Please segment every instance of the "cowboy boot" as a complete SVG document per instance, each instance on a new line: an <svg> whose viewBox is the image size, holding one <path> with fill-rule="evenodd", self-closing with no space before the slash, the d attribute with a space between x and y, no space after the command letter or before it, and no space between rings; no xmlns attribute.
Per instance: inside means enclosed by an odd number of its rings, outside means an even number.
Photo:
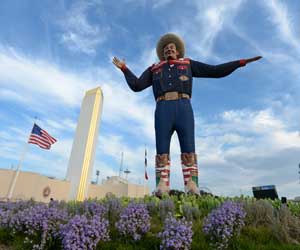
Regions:
<svg viewBox="0 0 300 250"><path fill-rule="evenodd" d="M197 155L194 153L183 153L181 154L182 168L184 178L185 192L187 193L198 194L199 196L200 192L198 186L198 172L197 159Z"/></svg>
<svg viewBox="0 0 300 250"><path fill-rule="evenodd" d="M155 193L157 196L161 196L164 193L169 193L170 189L169 185L170 169L170 161L169 154L157 154L156 157L156 188Z"/></svg>

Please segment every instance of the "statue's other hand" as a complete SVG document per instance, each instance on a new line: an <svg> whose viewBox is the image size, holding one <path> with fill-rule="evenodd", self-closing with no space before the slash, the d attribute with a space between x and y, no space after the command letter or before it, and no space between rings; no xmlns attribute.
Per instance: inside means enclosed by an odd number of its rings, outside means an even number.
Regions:
<svg viewBox="0 0 300 250"><path fill-rule="evenodd" d="M246 59L245 58L246 64L247 64L261 59L263 57L261 56L257 56L252 58Z"/></svg>
<svg viewBox="0 0 300 250"><path fill-rule="evenodd" d="M123 60L125 59L121 60L116 57L113 57L113 61L112 61L114 65L120 69L125 66L125 60Z"/></svg>

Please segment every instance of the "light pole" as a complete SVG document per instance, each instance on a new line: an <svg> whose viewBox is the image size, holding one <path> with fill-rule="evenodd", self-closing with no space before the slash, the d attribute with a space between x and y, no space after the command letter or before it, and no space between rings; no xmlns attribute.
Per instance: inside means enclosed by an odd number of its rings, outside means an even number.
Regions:
<svg viewBox="0 0 300 250"><path fill-rule="evenodd" d="M130 172L132 171L128 170L128 167L124 172L126 175L126 180L128 180L128 174L132 173Z"/></svg>
<svg viewBox="0 0 300 250"><path fill-rule="evenodd" d="M98 184L98 182L100 171L98 170L96 170L96 176L97 176L96 180L96 184Z"/></svg>

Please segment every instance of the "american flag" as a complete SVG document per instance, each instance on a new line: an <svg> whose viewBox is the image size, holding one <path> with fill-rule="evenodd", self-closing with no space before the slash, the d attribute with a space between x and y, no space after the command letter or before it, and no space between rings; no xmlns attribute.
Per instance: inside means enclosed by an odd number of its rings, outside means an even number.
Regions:
<svg viewBox="0 0 300 250"><path fill-rule="evenodd" d="M145 147L145 179L148 180L147 169L146 170L147 166L147 151Z"/></svg>
<svg viewBox="0 0 300 250"><path fill-rule="evenodd" d="M52 144L54 144L57 140L48 134L45 130L41 129L38 125L34 124L32 131L29 138L28 143L30 143L35 144L44 149L50 149Z"/></svg>

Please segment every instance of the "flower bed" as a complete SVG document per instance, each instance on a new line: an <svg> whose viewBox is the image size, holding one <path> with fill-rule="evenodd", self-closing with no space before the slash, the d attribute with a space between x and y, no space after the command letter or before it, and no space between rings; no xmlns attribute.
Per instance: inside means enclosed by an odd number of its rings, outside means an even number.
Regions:
<svg viewBox="0 0 300 250"><path fill-rule="evenodd" d="M10 202L0 203L0 245L10 249L56 249L121 249L126 250L141 249L198 249L212 250L239 249L270 249L300 250L300 207L298 203L289 202L287 206L282 206L279 201L257 201L253 198L241 197L231 199L222 197L218 198L207 196L200 197L188 195L166 196L161 200L155 197L150 196L143 199L136 199L108 197L101 200L89 200L82 202L61 202L53 201L48 204L37 203L33 201Z"/></svg>

